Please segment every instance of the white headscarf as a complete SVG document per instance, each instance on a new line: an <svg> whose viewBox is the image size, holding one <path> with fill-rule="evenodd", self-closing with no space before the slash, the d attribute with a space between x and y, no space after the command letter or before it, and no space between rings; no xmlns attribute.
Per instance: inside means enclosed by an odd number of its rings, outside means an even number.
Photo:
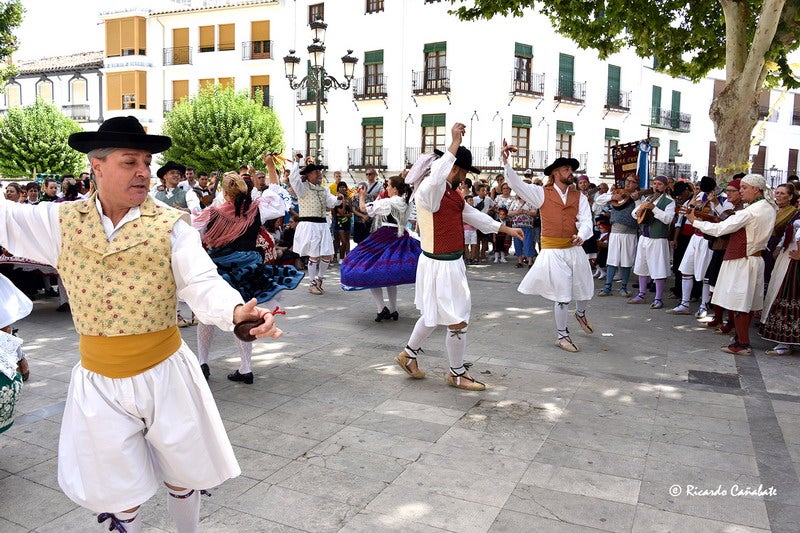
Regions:
<svg viewBox="0 0 800 533"><path fill-rule="evenodd" d="M767 185L766 180L762 175L752 173L744 176L741 180L742 183L745 183L762 191L764 198L767 202L776 207L776 205L772 191Z"/></svg>

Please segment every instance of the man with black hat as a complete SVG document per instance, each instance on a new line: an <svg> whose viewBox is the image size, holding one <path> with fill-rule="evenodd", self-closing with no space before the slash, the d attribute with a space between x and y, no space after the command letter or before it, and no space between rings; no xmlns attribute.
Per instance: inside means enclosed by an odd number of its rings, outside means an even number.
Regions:
<svg viewBox="0 0 800 533"><path fill-rule="evenodd" d="M709 303L711 290L706 276L706 272L712 257L712 251L702 231L695 229L680 263L679 268L681 275L682 293L679 305L667 311L668 314L686 315L690 314L689 302L692 288L695 281L703 281L700 307L695 314L696 318L706 318ZM694 198L689 207L690 210L697 210L705 214L719 217L729 210L733 209L733 204L725 200L721 202L717 199L714 192L717 186L716 181L708 176L703 176L700 182L700 191Z"/></svg>
<svg viewBox="0 0 800 533"><path fill-rule="evenodd" d="M200 201L194 190L190 188L187 190L180 186L181 180L187 168L183 165L169 160L165 165L158 169L157 176L159 179L163 180L165 187L163 191L159 191L154 194L155 199L159 200L169 206L187 213L198 214L202 209Z"/></svg>
<svg viewBox="0 0 800 533"><path fill-rule="evenodd" d="M296 161L289 176L290 184L298 199L300 220L296 228L294 240L294 251L300 256L308 256L308 277L312 280L308 291L318 296L324 293L322 286L325 273L331 262L334 251L333 240L326 217L328 211L343 201L342 195L334 196L327 187L321 185L322 177L321 171L328 168L323 165L318 165L312 162L300 169L301 154L295 154Z"/></svg>
<svg viewBox="0 0 800 533"><path fill-rule="evenodd" d="M576 299L576 319L585 333L592 334L595 330L586 315L587 302L591 299L594 289L592 274L587 256L582 247L583 242L593 236L593 222L587 197L571 186L574 182L573 173L579 166L579 162L573 158L559 157L544 170L550 178L546 186L524 183L508 162L510 147L504 139L501 154L507 181L518 195L540 211L542 229L541 250L536 261L519 286L518 291L524 294L540 295L554 302L554 311L557 333L556 346L568 352L578 352L578 348L571 339L567 325L567 308L571 300Z"/></svg>
<svg viewBox="0 0 800 533"><path fill-rule="evenodd" d="M415 195L422 250L417 267L415 291L415 304L421 313L404 350L395 358L395 362L414 379L422 379L426 375L419 367L416 358L423 343L439 325L447 325L445 343L450 368L446 375L447 385L467 390L482 391L486 385L472 378L464 361L467 329L470 317L471 299L463 260L464 240L463 223L469 224L486 233L500 232L522 239L523 235L520 229L503 225L468 204L457 188L468 172L481 173L472 166L472 153L461 144L466 129L464 124L456 123L452 128L452 141L448 150L432 164L429 176L417 187Z"/></svg>
<svg viewBox="0 0 800 533"><path fill-rule="evenodd" d="M255 337L280 336L269 311L256 307L256 300L247 302L218 275L216 268L202 248L199 234L185 222L183 213L154 202L148 193L152 155L170 147L170 137L148 134L134 117L115 117L104 122L97 131L71 134L68 145L87 154L98 190L85 200L27 206L0 200L0 243L15 253L57 267L70 295L81 360L73 369L61 427L58 467L58 483L69 499L97 513L99 522L111 521L111 529L136 533L143 529L137 511L164 483L168 487L168 508L179 531L197 531L200 492L241 474L212 395L193 354L183 342L174 321L177 296L186 299L201 319L229 331L263 318L265 323L248 329ZM39 237L34 242L28 238L32 232Z"/></svg>

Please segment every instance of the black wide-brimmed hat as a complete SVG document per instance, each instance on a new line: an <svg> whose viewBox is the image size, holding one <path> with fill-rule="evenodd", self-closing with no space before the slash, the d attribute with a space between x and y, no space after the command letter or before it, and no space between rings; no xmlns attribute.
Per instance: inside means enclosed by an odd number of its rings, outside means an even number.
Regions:
<svg viewBox="0 0 800 533"><path fill-rule="evenodd" d="M170 137L159 135L148 135L138 120L132 116L125 117L114 117L103 122L96 132L81 132L70 135L68 139L68 145L79 152L87 153L93 150L104 148L131 148L145 150L151 153L159 153L169 148L172 142Z"/></svg>
<svg viewBox="0 0 800 533"><path fill-rule="evenodd" d="M560 167L565 166L570 166L572 169L574 171L578 169L580 165L579 161L573 158L559 157L555 159L556 160L544 169L544 175L550 176L553 170Z"/></svg>
<svg viewBox="0 0 800 533"><path fill-rule="evenodd" d="M329 168L325 165L317 165L312 163L306 166L300 171L300 175L307 175L312 172L316 170L326 170Z"/></svg>
<svg viewBox="0 0 800 533"><path fill-rule="evenodd" d="M168 161L165 165L158 169L157 174L157 178L162 178L165 174L171 170L178 170L182 176L186 170L186 166L172 161Z"/></svg>
<svg viewBox="0 0 800 533"><path fill-rule="evenodd" d="M456 160L454 164L460 168L472 173L480 175L481 171L472 166L472 155L470 150L462 146L459 146L456 153Z"/></svg>

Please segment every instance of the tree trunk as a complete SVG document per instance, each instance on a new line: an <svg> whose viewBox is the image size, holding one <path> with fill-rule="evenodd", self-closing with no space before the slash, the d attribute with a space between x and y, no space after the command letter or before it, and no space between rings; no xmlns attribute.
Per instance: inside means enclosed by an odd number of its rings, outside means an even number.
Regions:
<svg viewBox="0 0 800 533"><path fill-rule="evenodd" d="M748 173L750 165L750 144L753 131L758 121L758 100L755 91L743 89L736 80L730 82L712 103L709 114L714 126L717 145L716 144L717 161L716 179L719 185L728 183L734 174L741 172Z"/></svg>

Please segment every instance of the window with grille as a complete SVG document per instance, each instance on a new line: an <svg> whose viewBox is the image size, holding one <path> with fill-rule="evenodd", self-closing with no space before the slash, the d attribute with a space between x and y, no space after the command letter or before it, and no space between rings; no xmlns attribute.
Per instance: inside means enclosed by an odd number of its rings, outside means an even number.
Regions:
<svg viewBox="0 0 800 533"><path fill-rule="evenodd" d="M572 151L571 147L572 145L572 135L566 134L556 134L556 157L570 157Z"/></svg>
<svg viewBox="0 0 800 533"><path fill-rule="evenodd" d="M14 82L7 84L5 89L6 103L8 108L17 107L21 106L21 86L17 82Z"/></svg>
<svg viewBox="0 0 800 533"><path fill-rule="evenodd" d="M53 84L51 80L47 79L43 79L36 83L36 93L38 98L45 102L49 103L53 103Z"/></svg>
<svg viewBox="0 0 800 533"><path fill-rule="evenodd" d="M366 166L380 167L384 166L382 154L383 150L383 121L381 117L380 120L375 120L365 121L363 127L363 149L364 159L363 164Z"/></svg>
<svg viewBox="0 0 800 533"><path fill-rule="evenodd" d="M79 78L74 78L69 82L70 100L72 104L85 104L88 100L87 80L81 77Z"/></svg>
<svg viewBox="0 0 800 533"><path fill-rule="evenodd" d="M309 5L308 10L308 24L316 20L324 20L324 3L315 4Z"/></svg>
<svg viewBox="0 0 800 533"><path fill-rule="evenodd" d="M517 152L513 154L511 163L513 167L520 168L527 168L531 167L529 155L530 135L531 124L530 124L530 116L513 115L512 117L511 144L517 147Z"/></svg>
<svg viewBox="0 0 800 533"><path fill-rule="evenodd" d="M533 92L532 87L532 61L533 55L532 50L532 46L519 43L515 43L514 72L514 90L524 92Z"/></svg>
<svg viewBox="0 0 800 533"><path fill-rule="evenodd" d="M366 13L373 13L380 12L384 11L384 0L366 0Z"/></svg>
<svg viewBox="0 0 800 533"><path fill-rule="evenodd" d="M430 90L442 89L447 87L446 50L434 50L425 53L425 65L424 88Z"/></svg>
<svg viewBox="0 0 800 533"><path fill-rule="evenodd" d="M375 94L379 94L385 92L383 86L383 63L376 63L374 64L365 65L365 93L370 95Z"/></svg>

